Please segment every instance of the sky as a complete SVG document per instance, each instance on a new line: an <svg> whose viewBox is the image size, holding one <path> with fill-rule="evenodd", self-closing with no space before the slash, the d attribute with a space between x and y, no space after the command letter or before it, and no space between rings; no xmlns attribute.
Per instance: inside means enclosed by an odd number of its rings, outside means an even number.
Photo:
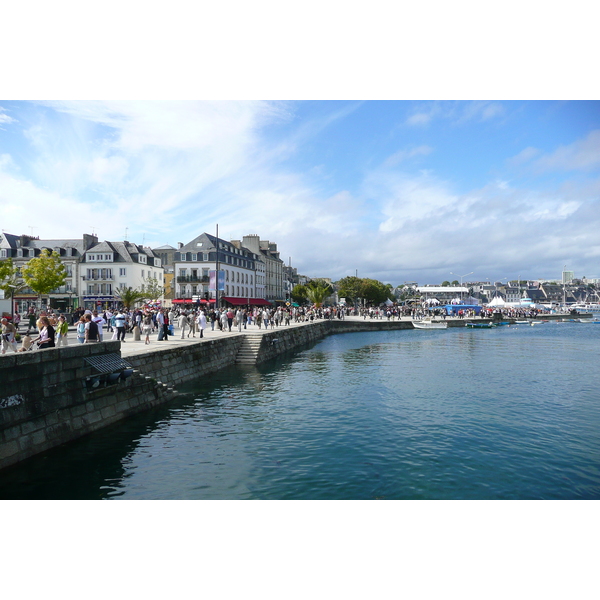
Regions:
<svg viewBox="0 0 600 600"><path fill-rule="evenodd" d="M568 6L533 0L504 0L502 7L481 1L405 3L378 0L368 3L306 0L302 5L274 1L206 3L175 0L168 4L106 1L100 6L67 0L63 2L5 3L0 41L0 229L46 238L75 237L95 231L101 240L123 240L154 246L188 241L205 231L232 240L253 232L278 244L282 259L310 277L369 276L396 285L409 281L434 284L453 279L559 278L564 265L578 276L600 277L600 120L596 5L585 1ZM257 519L257 505L211 504L211 520L200 519L193 503L163 515L175 526L157 531L126 560L143 570L156 559L156 547L169 548L165 581L153 577L149 596L188 587L181 566L222 542L253 546L235 566L253 580L267 558L270 568L265 597L279 597L299 569L314 573L314 540L324 540L328 552L325 570L315 572L339 594L340 584L347 597L397 589L396 568L381 569L390 563L389 522L402 522L404 548L419 548L426 530L443 554L439 592L445 594L466 560L475 567L465 596L478 598L489 581L489 564L506 566L519 589L542 586L548 598L583 582L580 566L590 561L585 542L592 516L566 505L535 504L536 514L553 523L552 544L522 516L523 505L460 503L369 507L338 503L324 522L322 504L269 505ZM114 553L114 539L135 531L145 541L158 506L134 505L123 520L125 504L76 515L111 532L104 543L88 545L73 582ZM52 529L43 539L68 541L73 512L45 514L42 504L8 524L10 547L23 547L23 528ZM202 583L220 594L232 568L223 551L199 556L215 577ZM422 593L432 562L411 562L402 586ZM526 574L505 561L522 537L529 551ZM46 554L37 567L44 585L61 570ZM22 548L11 564L15 591L22 592ZM197 522L204 542L191 554L188 531ZM529 577L530 572L545 573L559 562L551 577Z"/></svg>
<svg viewBox="0 0 600 600"><path fill-rule="evenodd" d="M600 101L412 101L374 100L262 101L10 101L0 101L0 200L4 232L32 234L41 238L78 237L93 230L101 240L124 240L155 247L188 242L203 232L214 234L218 223L220 237L230 241L251 233L276 243L282 259L309 277L371 277L397 286L409 280L424 284L455 280L559 278L564 266L578 277L600 277Z"/></svg>

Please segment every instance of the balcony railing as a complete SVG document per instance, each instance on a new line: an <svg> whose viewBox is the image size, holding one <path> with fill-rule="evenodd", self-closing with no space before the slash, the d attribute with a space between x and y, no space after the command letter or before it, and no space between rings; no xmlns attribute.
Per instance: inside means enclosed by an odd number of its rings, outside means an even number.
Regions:
<svg viewBox="0 0 600 600"><path fill-rule="evenodd" d="M114 279L115 278L111 275L103 276L97 275L99 276L93 276L87 277L89 276L83 276L83 280L86 281L113 281Z"/></svg>
<svg viewBox="0 0 600 600"><path fill-rule="evenodd" d="M190 275L186 276L177 276L177 283L209 283L209 276L195 276Z"/></svg>

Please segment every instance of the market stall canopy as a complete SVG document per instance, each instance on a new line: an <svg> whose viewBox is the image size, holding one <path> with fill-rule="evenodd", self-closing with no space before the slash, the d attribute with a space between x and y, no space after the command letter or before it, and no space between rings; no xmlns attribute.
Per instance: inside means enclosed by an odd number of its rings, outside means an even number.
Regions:
<svg viewBox="0 0 600 600"><path fill-rule="evenodd" d="M491 302L489 302L487 306L493 307L498 306L506 306L506 302L499 296L497 296L493 298Z"/></svg>

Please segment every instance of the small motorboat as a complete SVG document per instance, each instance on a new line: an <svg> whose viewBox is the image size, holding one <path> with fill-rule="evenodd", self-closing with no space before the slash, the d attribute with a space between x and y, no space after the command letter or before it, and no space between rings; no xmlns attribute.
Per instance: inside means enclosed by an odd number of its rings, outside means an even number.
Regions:
<svg viewBox="0 0 600 600"><path fill-rule="evenodd" d="M412 321L413 327L417 329L447 329L448 323L446 322L434 321L429 318L424 319L419 321Z"/></svg>

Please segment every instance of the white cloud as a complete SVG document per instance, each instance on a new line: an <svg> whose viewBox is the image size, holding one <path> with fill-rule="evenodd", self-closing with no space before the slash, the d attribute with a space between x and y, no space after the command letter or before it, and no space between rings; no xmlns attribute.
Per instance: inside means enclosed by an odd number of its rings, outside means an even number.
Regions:
<svg viewBox="0 0 600 600"><path fill-rule="evenodd" d="M391 156L386 159L384 166L394 166L408 159L418 156L425 156L433 152L433 148L426 145L422 145L417 147L414 147L408 150L401 150L395 153Z"/></svg>
<svg viewBox="0 0 600 600"><path fill-rule="evenodd" d="M547 155L543 155L535 161L534 167L537 172L580 170L589 170L600 167L600 130L594 130L589 133L585 139L579 140L567 146L561 146L552 153Z"/></svg>
<svg viewBox="0 0 600 600"><path fill-rule="evenodd" d="M299 168L291 161L329 127L357 108L355 104L296 127L293 105L273 103L181 103L51 103L55 110L27 121L26 132L30 144L25 162L16 153L0 155L0 202L3 207L2 229L19 234L34 226L36 235L77 237L94 227L102 239L120 240L129 226L129 240L159 245L186 242L205 230L212 233L219 222L221 237L237 239L251 232L277 243L284 262L289 259L306 275L338 278L355 272L395 283L415 278L421 281L442 281L450 272L478 271L474 277L490 277L496 263L514 271L495 275L513 275L527 263L533 275L541 275L540 267L555 259L562 263L572 255L596 256L600 247L598 240L600 181L572 182L553 190L518 189L516 183L498 178L479 188L466 191L450 180L443 180L432 170L410 171L408 165L433 151L430 146L409 143L370 171L356 173L356 187L336 186L330 162L312 166L310 154ZM414 113L432 118L484 120L502 115L494 103L474 103L465 110L457 103L443 113L438 102ZM542 158L566 165L586 165L598 142L592 134L580 142ZM530 146L511 159L514 164L537 164L538 151ZM274 141L267 139L272 124L288 126Z"/></svg>
<svg viewBox="0 0 600 600"><path fill-rule="evenodd" d="M412 115L406 119L406 124L413 126L421 126L428 125L434 117L434 115L432 112L428 113L419 112Z"/></svg>
<svg viewBox="0 0 600 600"><path fill-rule="evenodd" d="M406 119L405 124L412 126L426 126L434 119L438 118L443 119L450 120L456 124L461 125L471 121L482 122L506 115L506 108L501 102L478 101L466 102L437 102L425 104L419 107Z"/></svg>
<svg viewBox="0 0 600 600"><path fill-rule="evenodd" d="M528 147L523 149L520 153L513 157L507 159L507 163L511 166L517 167L522 165L530 161L534 158L540 154L540 150L533 147Z"/></svg>
<svg viewBox="0 0 600 600"><path fill-rule="evenodd" d="M6 114L6 110L4 108L0 107L0 125L5 124L15 123L16 121L15 119Z"/></svg>

